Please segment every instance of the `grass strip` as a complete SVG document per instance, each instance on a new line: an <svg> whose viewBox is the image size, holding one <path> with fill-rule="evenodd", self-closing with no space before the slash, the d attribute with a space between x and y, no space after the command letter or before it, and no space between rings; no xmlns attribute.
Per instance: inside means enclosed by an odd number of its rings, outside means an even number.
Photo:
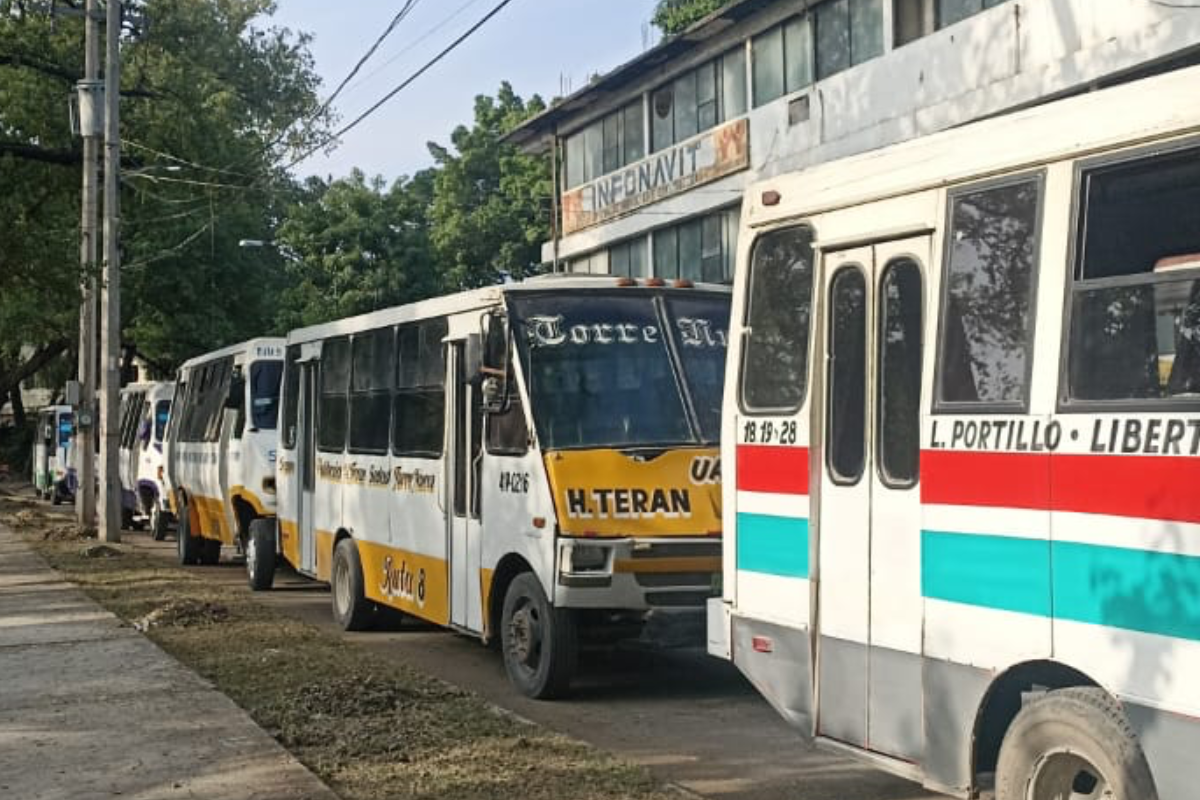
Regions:
<svg viewBox="0 0 1200 800"><path fill-rule="evenodd" d="M553 798L662 800L678 796L658 786L645 770L579 742L502 713L476 695L343 642L338 636L286 617L254 601L251 592L210 586L198 576L122 546L85 556L89 544L71 536L67 516L40 510L26 502L0 495L0 520L19 531L55 569L118 617L144 631L161 648L210 681L347 800L522 797L531 800Z"/></svg>

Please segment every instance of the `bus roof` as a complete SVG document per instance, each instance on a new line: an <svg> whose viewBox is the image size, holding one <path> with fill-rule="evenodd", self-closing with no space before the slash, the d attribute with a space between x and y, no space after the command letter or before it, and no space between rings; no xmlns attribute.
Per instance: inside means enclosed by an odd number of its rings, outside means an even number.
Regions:
<svg viewBox="0 0 1200 800"><path fill-rule="evenodd" d="M759 226L789 218L804 217L858 204L1029 168L1114 147L1200 132L1200 66L1188 68L1041 105L799 171L756 182L747 191L743 216L749 226ZM780 194L774 206L763 205L763 193L769 189Z"/></svg>
<svg viewBox="0 0 1200 800"><path fill-rule="evenodd" d="M520 282L491 286L438 297L294 330L288 334L287 343L306 342L419 320L485 309L498 305L504 295L553 290L591 291L620 288L624 291L635 292L650 288L657 290L672 287L669 281L665 287L648 287L644 278L636 286L617 283L629 280L610 275L588 275L556 274L535 277ZM731 293L731 287L716 284L698 283L676 291Z"/></svg>
<svg viewBox="0 0 1200 800"><path fill-rule="evenodd" d="M249 353L256 347L281 349L280 355L271 357L282 357L282 349L287 341L281 337L259 337L232 345L194 357L186 361L181 365L180 370L189 369L197 365L206 363L212 360L229 356L235 356Z"/></svg>

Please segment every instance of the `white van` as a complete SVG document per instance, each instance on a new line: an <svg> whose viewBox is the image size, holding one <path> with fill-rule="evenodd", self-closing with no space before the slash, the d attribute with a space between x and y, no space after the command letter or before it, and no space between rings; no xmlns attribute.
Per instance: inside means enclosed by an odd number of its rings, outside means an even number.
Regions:
<svg viewBox="0 0 1200 800"><path fill-rule="evenodd" d="M179 521L179 559L181 564L217 563L222 543L242 548L252 520L275 515L275 484L276 426L285 340L261 337L191 359L180 368L166 431L166 478L172 512Z"/></svg>
<svg viewBox="0 0 1200 800"><path fill-rule="evenodd" d="M74 424L72 407L68 405L55 405L42 408L38 413L38 425L33 447L32 482L39 497L50 500L56 505L73 498L76 484L75 470L72 465Z"/></svg>
<svg viewBox="0 0 1200 800"><path fill-rule="evenodd" d="M174 387L172 382L129 384L121 390L120 419L120 459L119 472L122 489L122 519L125 526L140 526L147 523L154 540L164 540L172 516L165 484L164 442Z"/></svg>

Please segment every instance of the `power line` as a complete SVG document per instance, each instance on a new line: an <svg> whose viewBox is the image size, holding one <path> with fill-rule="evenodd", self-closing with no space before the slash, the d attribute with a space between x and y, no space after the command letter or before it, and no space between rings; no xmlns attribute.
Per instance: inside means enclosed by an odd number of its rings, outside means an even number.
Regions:
<svg viewBox="0 0 1200 800"><path fill-rule="evenodd" d="M365 120L402 90L409 86L498 14L503 8L510 4L513 0L502 0L496 6L436 55L353 120L318 144L311 147L287 164L284 169L289 169L319 150L336 141Z"/></svg>
<svg viewBox="0 0 1200 800"><path fill-rule="evenodd" d="M469 8L479 3L481 0L468 0L450 14L392 55L389 59L348 87L351 91L363 84L371 78L378 74L424 42L459 16Z"/></svg>
<svg viewBox="0 0 1200 800"><path fill-rule="evenodd" d="M263 147L263 153L268 152L288 135L288 133L297 123L306 124L313 122L329 109L333 102L398 25L412 10L420 0L407 0L401 8L363 56L360 57L354 66L333 91L314 111L293 121L280 129L276 136Z"/></svg>

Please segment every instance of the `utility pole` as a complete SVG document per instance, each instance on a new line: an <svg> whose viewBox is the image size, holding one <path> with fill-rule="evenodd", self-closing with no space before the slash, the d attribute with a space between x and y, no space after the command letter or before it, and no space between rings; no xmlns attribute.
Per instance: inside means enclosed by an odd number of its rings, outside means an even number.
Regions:
<svg viewBox="0 0 1200 800"><path fill-rule="evenodd" d="M100 541L119 542L121 535L121 512L122 496L119 477L119 443L118 398L120 378L120 309L119 186L120 152L119 123L121 0L107 0L107 36L105 78L104 244L105 248L104 279L101 291L100 472Z"/></svg>
<svg viewBox="0 0 1200 800"><path fill-rule="evenodd" d="M95 429L97 348L95 274L98 249L98 136L100 132L99 117L102 107L98 102L99 48L98 0L86 0L84 17L85 33L84 79L80 86L80 126L83 139L81 250L80 254L83 271L78 373L81 389L76 418L76 473L78 480L76 491L76 508L77 524L82 531L92 529L96 523Z"/></svg>

